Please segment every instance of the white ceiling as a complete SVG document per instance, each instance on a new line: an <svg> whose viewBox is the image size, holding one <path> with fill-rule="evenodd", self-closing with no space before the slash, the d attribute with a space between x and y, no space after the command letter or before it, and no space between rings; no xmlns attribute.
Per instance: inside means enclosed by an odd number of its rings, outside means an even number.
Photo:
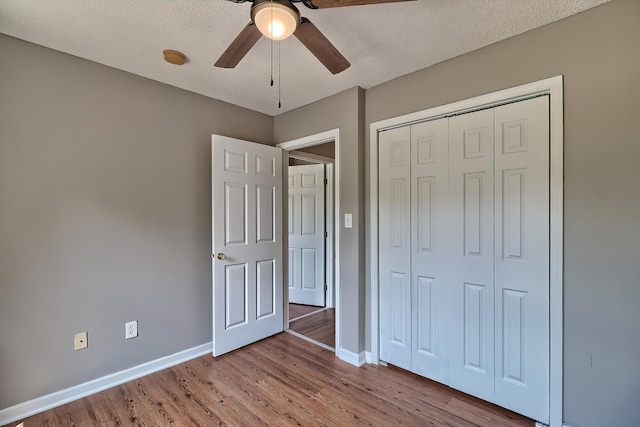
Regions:
<svg viewBox="0 0 640 427"><path fill-rule="evenodd" d="M356 86L367 88L569 16L604 3L609 0L421 0L386 4L311 10L297 2L302 15L310 19L352 64L345 72L333 76L294 36L281 43L281 88L282 108L278 108L278 45L274 42L275 86L270 88L270 41L263 37L234 69L222 69L212 66L249 20L250 2L238 4L223 0L0 0L0 32L15 37L207 96L274 116ZM176 49L187 55L187 62L180 67L163 61L163 49Z"/></svg>

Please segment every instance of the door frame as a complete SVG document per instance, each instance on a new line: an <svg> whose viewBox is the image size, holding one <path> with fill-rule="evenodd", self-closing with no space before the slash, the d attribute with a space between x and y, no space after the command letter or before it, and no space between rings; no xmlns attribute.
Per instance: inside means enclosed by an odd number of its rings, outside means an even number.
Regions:
<svg viewBox="0 0 640 427"><path fill-rule="evenodd" d="M420 111L371 123L370 128L369 172L370 264L371 290L370 309L370 332L371 352L367 354L367 361L377 365L380 361L379 335L380 331L379 319L378 216L378 136L381 131L496 106L542 95L549 95L550 109L550 284L550 366L549 377L550 427L562 427L563 363L563 142L563 75L555 77Z"/></svg>
<svg viewBox="0 0 640 427"><path fill-rule="evenodd" d="M330 174L327 174L329 191L332 191L333 201L327 200L327 203L332 203L333 215L327 218L327 231L329 231L329 239L327 239L327 252L334 255L326 257L326 270L332 269L329 276L332 280L328 283L329 291L326 296L326 305L330 299L331 291L331 300L335 302L335 353L340 356L340 322L341 318L340 289L340 213L340 133L338 128L331 130L277 144L276 147L281 148L285 153L283 164L284 183L287 184L288 152L333 141L335 145L333 166ZM284 283L288 283L288 253L287 216L288 210L283 209L283 277ZM289 314L288 309L288 286L284 286L283 302L285 315L284 328L288 329ZM321 161L320 157L309 154L306 157Z"/></svg>

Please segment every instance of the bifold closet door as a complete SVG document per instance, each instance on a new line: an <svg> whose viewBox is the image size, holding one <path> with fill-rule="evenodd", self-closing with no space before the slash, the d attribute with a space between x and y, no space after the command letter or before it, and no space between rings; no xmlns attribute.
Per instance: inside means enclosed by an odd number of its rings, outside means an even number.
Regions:
<svg viewBox="0 0 640 427"><path fill-rule="evenodd" d="M448 318L452 311L449 274L451 268L449 237L450 230L448 196L448 119L441 119L411 126L411 234L412 238L411 263L412 285L411 295L412 337L412 371L434 380L447 384L449 380L448 369L447 344L451 332Z"/></svg>
<svg viewBox="0 0 640 427"><path fill-rule="evenodd" d="M411 247L410 218L410 186L411 176L410 127L404 127L380 133L379 141L379 246L380 330L380 356L382 360L411 371Z"/></svg>
<svg viewBox="0 0 640 427"><path fill-rule="evenodd" d="M549 116L548 97L544 96L460 115L381 132L379 136L379 231L380 355L383 360L545 423L549 420Z"/></svg>
<svg viewBox="0 0 640 427"><path fill-rule="evenodd" d="M450 328L445 316L452 309L447 278L449 252L448 241L447 195L448 189L448 119L443 119L384 132L380 135L379 156L379 206L380 226L379 235L381 359L385 361L443 383L448 383L448 362L446 349Z"/></svg>
<svg viewBox="0 0 640 427"><path fill-rule="evenodd" d="M449 237L452 247L449 263L453 309L449 311L447 319L452 328L449 341L450 386L489 401L494 401L494 179L494 133L493 110L488 109L449 118L449 212L450 230Z"/></svg>
<svg viewBox="0 0 640 427"><path fill-rule="evenodd" d="M544 96L495 108L495 273L495 319L496 359L495 400L497 404L548 424L549 414L549 184L549 98Z"/></svg>

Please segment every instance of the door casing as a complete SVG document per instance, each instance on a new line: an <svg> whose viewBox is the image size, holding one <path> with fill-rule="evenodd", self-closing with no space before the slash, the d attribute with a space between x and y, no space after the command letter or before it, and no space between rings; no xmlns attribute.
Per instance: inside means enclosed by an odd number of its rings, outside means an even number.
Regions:
<svg viewBox="0 0 640 427"><path fill-rule="evenodd" d="M562 427L563 363L563 174L563 76L556 76L548 79L491 93L477 97L417 112L376 122L370 124L369 174L369 221L370 243L369 249L371 286L370 291L370 352L366 353L367 363L379 364L379 330L378 235L378 136L380 131L427 121L471 111L492 107L548 93L550 100L550 346L550 427Z"/></svg>

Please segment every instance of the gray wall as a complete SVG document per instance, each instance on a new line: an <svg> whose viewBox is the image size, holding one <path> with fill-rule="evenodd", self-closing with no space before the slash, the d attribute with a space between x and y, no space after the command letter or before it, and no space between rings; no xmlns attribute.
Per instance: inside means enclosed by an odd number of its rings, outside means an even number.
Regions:
<svg viewBox="0 0 640 427"><path fill-rule="evenodd" d="M272 143L273 118L18 40L0 34L0 260L0 409L211 341L212 336L210 250L210 134L215 133L267 143ZM89 349L73 351L73 335L81 330L89 332ZM139 338L124 341L124 322L139 320Z"/></svg>
<svg viewBox="0 0 640 427"><path fill-rule="evenodd" d="M364 259L364 133L362 124L364 119L364 91L360 88L353 88L331 97L283 114L274 118L274 139L276 144L334 129L340 128L340 161L341 165L340 200L341 219L345 213L353 213L353 229L344 229L341 224L340 251L341 275L340 279L341 315L340 325L341 337L341 347L354 353L364 352L365 335L364 312L365 304Z"/></svg>
<svg viewBox="0 0 640 427"><path fill-rule="evenodd" d="M564 395L565 420L571 427L622 426L640 426L640 249L640 196L637 164L640 158L640 134L638 127L640 108L640 2L636 0L616 0L605 5L376 87L366 92L366 124L373 122L562 74L565 78L565 187L564 312L565 316Z"/></svg>

